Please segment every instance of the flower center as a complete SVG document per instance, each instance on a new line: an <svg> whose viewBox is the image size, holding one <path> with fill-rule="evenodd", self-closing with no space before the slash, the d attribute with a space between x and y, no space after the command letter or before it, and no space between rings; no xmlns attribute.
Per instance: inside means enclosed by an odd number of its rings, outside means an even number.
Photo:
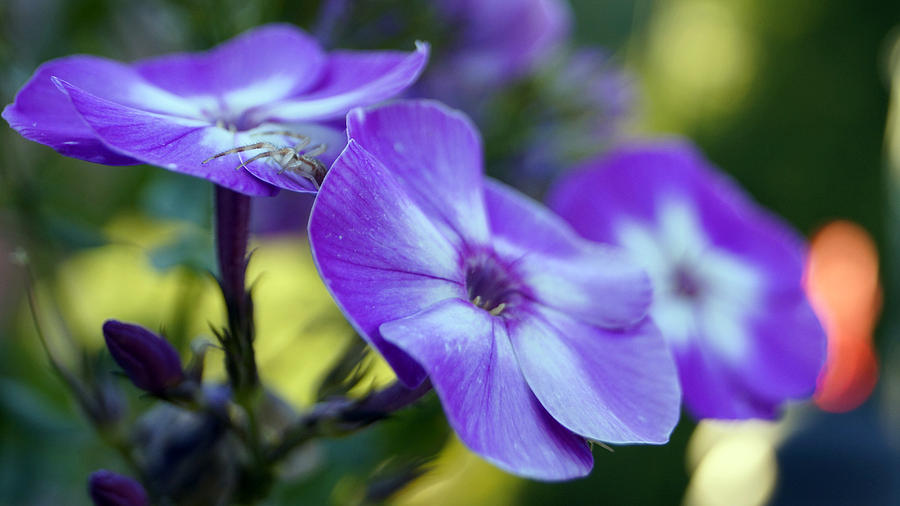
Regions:
<svg viewBox="0 0 900 506"><path fill-rule="evenodd" d="M245 132L255 128L259 125L251 122L248 122L243 114L233 114L226 111L218 111L214 112L206 112L205 114L208 121L220 128L233 132Z"/></svg>
<svg viewBox="0 0 900 506"><path fill-rule="evenodd" d="M485 310L496 317L521 299L521 285L511 276L508 268L492 255L483 254L467 260L465 281L468 298L472 304Z"/></svg>
<svg viewBox="0 0 900 506"><path fill-rule="evenodd" d="M674 270L673 277L673 285L675 293L681 297L693 299L697 297L700 291L700 287L696 278L690 270L684 266L679 266Z"/></svg>
<svg viewBox="0 0 900 506"><path fill-rule="evenodd" d="M210 123L215 125L220 128L233 132L245 132L253 129L259 126L263 122L253 116L253 108L247 109L231 106L221 97L215 97L215 104L205 103L201 110L202 114Z"/></svg>

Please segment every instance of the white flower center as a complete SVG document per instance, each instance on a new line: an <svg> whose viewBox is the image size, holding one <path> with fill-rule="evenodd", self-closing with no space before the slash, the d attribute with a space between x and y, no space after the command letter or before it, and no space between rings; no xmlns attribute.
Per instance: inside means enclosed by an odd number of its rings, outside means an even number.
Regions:
<svg viewBox="0 0 900 506"><path fill-rule="evenodd" d="M747 328L750 318L758 309L761 295L762 279L758 270L741 258L712 244L702 226L693 206L688 199L669 197L658 204L655 224L623 219L617 228L618 243L632 254L647 271L653 281L655 293L651 313L670 345L680 347L697 340L725 359L740 360L748 348L750 338Z"/></svg>

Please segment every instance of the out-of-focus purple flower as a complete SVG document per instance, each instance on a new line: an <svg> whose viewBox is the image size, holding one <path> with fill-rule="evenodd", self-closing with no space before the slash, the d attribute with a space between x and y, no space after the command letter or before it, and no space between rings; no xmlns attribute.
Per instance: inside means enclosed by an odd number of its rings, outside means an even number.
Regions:
<svg viewBox="0 0 900 506"><path fill-rule="evenodd" d="M570 34L571 10L565 0L437 0L435 4L455 30L451 37L451 45L447 47L440 64L429 72L427 89L440 97L453 97L466 92L490 91L534 71Z"/></svg>
<svg viewBox="0 0 900 506"><path fill-rule="evenodd" d="M182 364L178 353L166 340L138 325L125 323L114 320L107 320L103 326L103 332L107 346L113 358L135 385L141 389L156 395L164 395L166 391L180 383L184 378Z"/></svg>
<svg viewBox="0 0 900 506"><path fill-rule="evenodd" d="M91 474L88 481L88 488L89 494L95 506L148 506L150 502L144 488L134 479L106 470L98 470Z"/></svg>
<svg viewBox="0 0 900 506"><path fill-rule="evenodd" d="M645 316L652 292L647 275L619 250L579 239L564 222L535 202L499 183L482 179L482 145L476 129L464 115L430 101L411 101L347 114L349 143L326 178L313 208L309 228L311 247L324 282L353 325L389 362L405 385L416 386L429 376L453 428L470 448L500 467L523 476L554 481L588 474L593 461L585 438L615 443L664 443L678 418L680 399L675 366L655 326Z"/></svg>
<svg viewBox="0 0 900 506"><path fill-rule="evenodd" d="M784 400L806 398L813 392L824 357L825 336L805 296L802 283L805 242L785 224L756 205L733 182L715 171L689 143L671 140L625 147L603 158L590 162L559 184L549 197L550 205L587 238L622 246L640 260L654 281L655 293L651 314L660 327L677 360L686 405L697 418L773 418Z"/></svg>
<svg viewBox="0 0 900 506"><path fill-rule="evenodd" d="M314 39L290 25L268 25L243 34L207 52L174 54L127 64L91 56L69 56L42 64L1 116L25 138L50 146L67 156L110 165L146 163L203 178L247 195L273 195L281 188L297 191L314 191L316 186L308 173L318 171L317 160L326 168L345 144L342 119L348 110L356 106L371 104L397 94L416 79L428 59L428 46L421 42L413 53L386 51L334 51L326 54ZM252 146L256 148L210 159L231 149ZM270 155L245 163L265 153Z"/></svg>
<svg viewBox="0 0 900 506"><path fill-rule="evenodd" d="M303 193L284 192L272 198L262 199L256 199L252 202L251 223L251 229L255 235L272 235L305 233L311 208L314 201L315 195Z"/></svg>
<svg viewBox="0 0 900 506"><path fill-rule="evenodd" d="M563 104L561 108L575 116L583 133L578 139L585 143L588 135L603 139L610 139L620 134L622 123L630 117L633 111L635 99L634 83L631 76L603 50L594 48L577 51L551 68L548 86L549 102Z"/></svg>
<svg viewBox="0 0 900 506"><path fill-rule="evenodd" d="M521 156L510 161L510 170L514 171L517 188L540 194L554 176L578 163L603 152L620 142L634 108L635 92L631 76L605 52L599 49L580 50L556 61L540 74L540 102L543 106L529 112L533 125Z"/></svg>
<svg viewBox="0 0 900 506"><path fill-rule="evenodd" d="M318 40L328 47L332 41L335 29L339 25L350 15L350 0L323 0L320 4L319 10L313 33Z"/></svg>

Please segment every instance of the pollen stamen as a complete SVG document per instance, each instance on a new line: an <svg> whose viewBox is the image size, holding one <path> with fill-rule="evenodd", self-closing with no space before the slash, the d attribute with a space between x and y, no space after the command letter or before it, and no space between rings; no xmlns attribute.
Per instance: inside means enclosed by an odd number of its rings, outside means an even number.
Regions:
<svg viewBox="0 0 900 506"><path fill-rule="evenodd" d="M494 316L499 316L503 311L506 307L506 303L501 303L489 311L490 314Z"/></svg>
<svg viewBox="0 0 900 506"><path fill-rule="evenodd" d="M501 316L513 304L521 298L520 285L513 274L508 271L509 267L492 255L486 254L478 254L466 261L466 288L469 300L473 305L486 311L493 316Z"/></svg>

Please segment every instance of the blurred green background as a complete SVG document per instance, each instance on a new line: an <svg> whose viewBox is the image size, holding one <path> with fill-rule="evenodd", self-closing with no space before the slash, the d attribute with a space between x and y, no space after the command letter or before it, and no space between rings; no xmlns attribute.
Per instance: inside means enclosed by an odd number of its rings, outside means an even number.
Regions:
<svg viewBox="0 0 900 506"><path fill-rule="evenodd" d="M595 448L596 468L588 479L561 484L539 484L510 477L469 454L451 437L433 398L374 429L312 448L274 495L271 504L342 504L356 501L360 487L392 453L411 458L437 456L428 473L390 501L407 504L665 504L722 500L730 504L815 502L857 504L900 502L898 347L896 337L896 230L884 143L891 77L890 54L900 20L900 4L894 0L573 0L576 44L606 47L634 76L639 110L629 129L636 135L679 134L695 140L715 164L731 174L761 203L809 235L834 218L852 219L870 233L878 246L885 292L884 318L876 335L882 380L867 404L849 414L827 415L810 406L796 406L778 426L749 426L732 433L716 427L698 429L685 417L666 447ZM23 270L4 258L22 246L31 257L46 327L69 364L82 360L60 336L67 334L97 351L100 321L109 317L135 320L156 329L165 324L168 337L183 345L198 335L209 335L207 322L220 323L222 311L206 269L211 269L210 189L205 182L147 167L107 167L69 159L23 139L4 125L0 134L0 504L88 504L84 483L89 472L100 467L126 471L122 461L101 442L50 370L24 305ZM126 61L173 51L205 49L251 27L276 20L310 28L317 16L318 2L146 0L6 0L0 4L0 102L7 104L41 61L84 52ZM298 407L311 402L314 380L353 338L320 285L305 250L302 228L279 238L261 237L251 276L259 279L260 358L266 379ZM737 448L718 482L735 488L704 493L699 478L686 495L692 472L716 444ZM416 38L428 40L428 26L414 27L381 43L407 49ZM133 413L151 405L116 378ZM370 11L404 6L404 1L360 0ZM99 372L116 370L108 357L95 352ZM390 381L389 372L377 367L376 382Z"/></svg>

